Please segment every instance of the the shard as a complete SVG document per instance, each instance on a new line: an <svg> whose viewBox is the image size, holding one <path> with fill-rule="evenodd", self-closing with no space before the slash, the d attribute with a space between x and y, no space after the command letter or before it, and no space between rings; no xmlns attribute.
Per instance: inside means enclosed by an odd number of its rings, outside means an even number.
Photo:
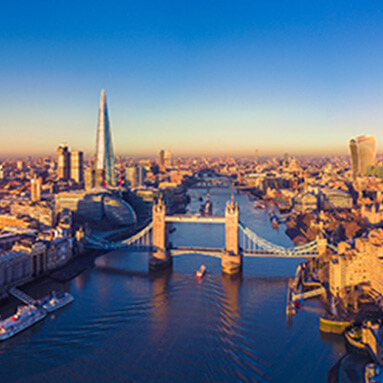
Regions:
<svg viewBox="0 0 383 383"><path fill-rule="evenodd" d="M114 167L114 157L110 126L106 101L105 90L102 90L100 103L98 120L97 137L95 161L95 186L115 186Z"/></svg>

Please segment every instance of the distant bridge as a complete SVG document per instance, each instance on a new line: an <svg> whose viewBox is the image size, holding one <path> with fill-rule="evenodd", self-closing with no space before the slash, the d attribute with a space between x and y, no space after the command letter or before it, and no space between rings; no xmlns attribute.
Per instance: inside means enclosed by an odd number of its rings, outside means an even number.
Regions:
<svg viewBox="0 0 383 383"><path fill-rule="evenodd" d="M234 185L234 181L232 179L228 178L216 179L218 178L196 178L198 179L194 179L194 183L191 188L205 188L203 189L210 188L228 188L233 186Z"/></svg>

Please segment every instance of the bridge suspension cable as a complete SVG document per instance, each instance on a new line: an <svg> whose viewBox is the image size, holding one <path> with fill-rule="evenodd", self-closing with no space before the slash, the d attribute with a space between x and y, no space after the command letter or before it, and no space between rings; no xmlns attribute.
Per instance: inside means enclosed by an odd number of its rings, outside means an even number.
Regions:
<svg viewBox="0 0 383 383"><path fill-rule="evenodd" d="M286 248L272 243L260 237L239 221L239 229L242 236L241 246L244 256L268 256L291 257L318 257L318 242L315 240L309 243L299 246L291 248ZM146 251L153 250L152 240L153 222L151 222L140 231L129 238L121 241L111 241L93 234L89 234L85 237L86 241L86 246L89 248L109 250L119 250L130 249L138 251Z"/></svg>
<svg viewBox="0 0 383 383"><path fill-rule="evenodd" d="M314 257L318 256L317 248L318 244L316 240L306 244L292 248L286 248L272 243L262 238L257 235L250 229L244 225L240 221L239 228L242 233L242 244L244 252L257 253L270 253L277 254L282 256L289 257L305 256Z"/></svg>
<svg viewBox="0 0 383 383"><path fill-rule="evenodd" d="M131 237L127 239L120 241L110 241L94 234L90 234L85 237L87 244L87 248L92 248L108 250L114 250L127 249L131 248L135 250L150 250L152 246L152 240L151 236L153 227L153 223L151 222L140 231Z"/></svg>

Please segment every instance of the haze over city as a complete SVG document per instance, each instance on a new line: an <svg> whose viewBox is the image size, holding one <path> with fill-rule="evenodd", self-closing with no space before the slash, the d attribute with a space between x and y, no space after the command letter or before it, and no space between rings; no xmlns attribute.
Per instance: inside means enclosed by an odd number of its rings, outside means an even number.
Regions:
<svg viewBox="0 0 383 383"><path fill-rule="evenodd" d="M0 20L0 375L11 383L91 383L102 382L175 383L216 382L235 383L383 383L383 25L382 2L340 1L213 0L65 1L23 1L2 3Z"/></svg>
<svg viewBox="0 0 383 383"><path fill-rule="evenodd" d="M383 100L382 6L380 2L340 1L305 2L261 1L222 2L204 1L184 2L172 1L114 2L106 4L102 1L53 3L47 1L3 3L0 19L0 47L2 52L0 106L2 140L0 146L1 155L51 154L59 142L66 142L90 155L94 149L99 91L106 88L116 154L138 156L155 155L163 146L176 155L253 155L257 148L260 154L328 154L347 154L347 138L367 132L378 137L378 151L382 151L379 137L383 121L382 106Z"/></svg>

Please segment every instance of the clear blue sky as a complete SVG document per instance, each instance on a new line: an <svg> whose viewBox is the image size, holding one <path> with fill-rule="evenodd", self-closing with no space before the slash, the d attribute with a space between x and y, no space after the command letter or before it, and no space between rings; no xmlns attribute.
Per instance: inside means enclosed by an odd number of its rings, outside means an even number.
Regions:
<svg viewBox="0 0 383 383"><path fill-rule="evenodd" d="M375 135L380 146L383 138L383 3L379 1L277 1L271 0L225 1L197 0L151 1L147 0L125 1L3 1L0 15L0 154L17 153L53 153L60 142L66 142L74 149L82 149L89 154L94 151L100 89L106 88L114 143L117 154L156 154L162 147L178 154L253 154L256 148L260 154L286 152L292 153L346 151L348 138L364 133Z"/></svg>

